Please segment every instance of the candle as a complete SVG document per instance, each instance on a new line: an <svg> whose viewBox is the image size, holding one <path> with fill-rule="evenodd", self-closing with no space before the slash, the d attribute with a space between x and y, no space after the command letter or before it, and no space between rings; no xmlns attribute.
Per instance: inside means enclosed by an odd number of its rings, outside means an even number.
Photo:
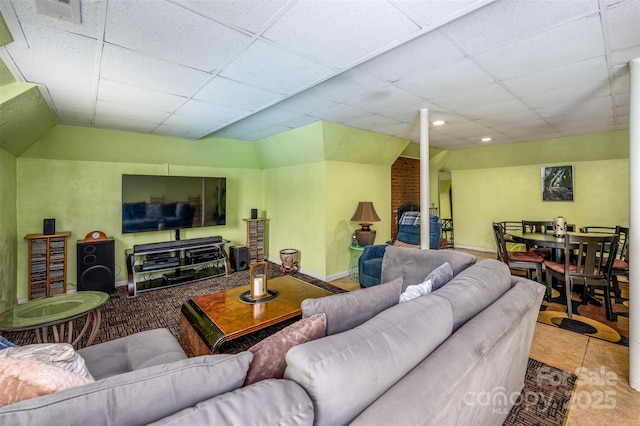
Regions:
<svg viewBox="0 0 640 426"><path fill-rule="evenodd" d="M264 276L261 274L254 276L253 285L253 295L254 297L258 297L263 296L266 292L264 286Z"/></svg>

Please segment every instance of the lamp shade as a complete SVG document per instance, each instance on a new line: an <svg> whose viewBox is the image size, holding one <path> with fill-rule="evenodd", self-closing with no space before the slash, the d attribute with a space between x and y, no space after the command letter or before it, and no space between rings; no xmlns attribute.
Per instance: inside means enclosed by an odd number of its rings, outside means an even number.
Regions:
<svg viewBox="0 0 640 426"><path fill-rule="evenodd" d="M372 202L365 201L363 202L359 202L356 211L351 219L351 221L362 223L366 223L377 222L381 220L377 214L374 207Z"/></svg>

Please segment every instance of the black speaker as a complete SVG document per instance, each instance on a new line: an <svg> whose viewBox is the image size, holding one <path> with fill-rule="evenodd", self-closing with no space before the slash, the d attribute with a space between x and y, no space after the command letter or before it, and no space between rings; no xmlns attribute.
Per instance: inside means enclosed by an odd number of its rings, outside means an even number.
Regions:
<svg viewBox="0 0 640 426"><path fill-rule="evenodd" d="M43 234L46 235L51 235L55 234L55 220L54 218L50 218L48 219L44 219L43 222Z"/></svg>
<svg viewBox="0 0 640 426"><path fill-rule="evenodd" d="M251 219L257 219L258 217L258 213L257 209L251 209Z"/></svg>
<svg viewBox="0 0 640 426"><path fill-rule="evenodd" d="M248 251L247 247L241 246L243 247L231 246L230 249L230 259L231 266L236 272L245 270L249 269L248 264Z"/></svg>
<svg viewBox="0 0 640 426"><path fill-rule="evenodd" d="M77 241L77 291L100 291L110 293L115 292L115 243L113 239L107 239L108 240L86 242L84 241Z"/></svg>

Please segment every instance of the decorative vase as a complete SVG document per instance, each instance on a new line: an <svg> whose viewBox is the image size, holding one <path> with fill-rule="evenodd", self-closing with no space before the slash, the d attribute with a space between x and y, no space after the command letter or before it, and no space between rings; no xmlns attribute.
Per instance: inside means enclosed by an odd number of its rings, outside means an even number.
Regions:
<svg viewBox="0 0 640 426"><path fill-rule="evenodd" d="M284 249L280 251L281 267L280 266L281 273L286 274L284 273L290 274L297 273L299 268L298 265L298 251L295 249Z"/></svg>
<svg viewBox="0 0 640 426"><path fill-rule="evenodd" d="M553 231L553 235L557 237L564 237L566 233L566 221L564 217L560 216L554 218Z"/></svg>

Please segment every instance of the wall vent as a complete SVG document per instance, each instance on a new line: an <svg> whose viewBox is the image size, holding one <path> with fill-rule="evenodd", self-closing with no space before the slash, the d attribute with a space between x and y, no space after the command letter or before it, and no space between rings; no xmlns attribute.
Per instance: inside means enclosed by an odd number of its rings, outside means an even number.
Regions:
<svg viewBox="0 0 640 426"><path fill-rule="evenodd" d="M45 15L70 21L79 24L81 23L80 4L80 0L35 0L38 13Z"/></svg>

